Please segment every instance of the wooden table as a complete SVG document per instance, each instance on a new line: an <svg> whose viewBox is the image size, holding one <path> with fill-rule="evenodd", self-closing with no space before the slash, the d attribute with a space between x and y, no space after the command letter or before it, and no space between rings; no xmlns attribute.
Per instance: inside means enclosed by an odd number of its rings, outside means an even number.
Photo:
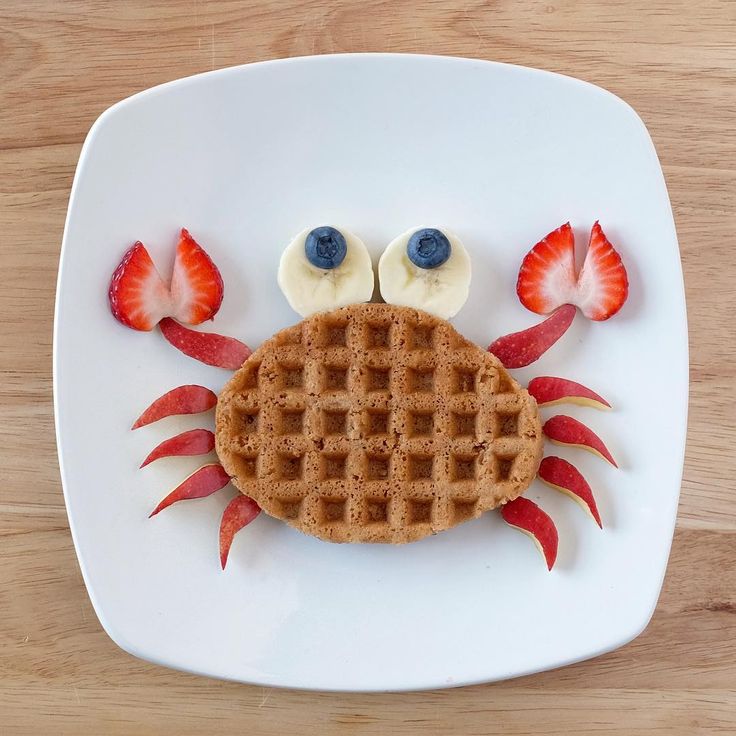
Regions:
<svg viewBox="0 0 736 736"><path fill-rule="evenodd" d="M547 0L516 2L391 1L147 2L5 0L0 8L0 398L0 734L104 734L240 732L254 734L543 734L736 733L736 414L734 407L736 344L736 2ZM85 591L71 542L58 474L52 413L51 342L57 262L69 191L82 140L94 119L110 104L145 87L206 70L269 58L346 51L383 51L451 54L508 61L574 75L608 88L636 107L648 126L664 166L681 243L689 308L692 381L688 449L677 530L661 601L647 631L624 649L576 666L500 684L415 694L333 695L248 687L178 673L137 661L117 648L101 630Z"/></svg>

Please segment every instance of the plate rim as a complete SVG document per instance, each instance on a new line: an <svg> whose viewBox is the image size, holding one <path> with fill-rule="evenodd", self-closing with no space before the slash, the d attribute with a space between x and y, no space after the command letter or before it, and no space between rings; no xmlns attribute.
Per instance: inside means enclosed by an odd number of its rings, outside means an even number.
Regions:
<svg viewBox="0 0 736 736"><path fill-rule="evenodd" d="M493 60L446 55L378 52L374 53L338 53L319 55L307 55L258 61L211 70L175 79L139 91L114 103L102 111L91 125L81 148L70 191L59 256L54 309L52 364L53 409L59 471L66 511L76 555L87 593L102 628L114 643L125 652L148 662L183 672L246 684L287 689L327 692L410 692L499 682L555 669L602 656L626 645L638 637L648 626L657 606L667 569L673 541L683 477L687 435L690 385L688 323L681 250L670 199L660 160L648 130L641 117L630 104L605 88L579 78L553 71ZM280 675L273 683L264 676L252 679L224 676L212 669L187 667L180 662L150 655L126 640L111 624L89 578L84 556L80 550L78 532L70 510L70 494L65 467L60 421L58 365L59 361L60 297L65 268L70 215L75 207L79 183L97 134L104 121L129 105L146 98L210 78L232 75L263 66L283 66L367 59L388 61L406 59L511 68L530 74L549 76L612 98L634 118L647 140L659 167L669 212L669 217L678 254L679 287L677 297L681 304L683 319L679 326L684 372L683 410L680 422L680 445L673 454L677 461L679 483L670 520L666 552L658 585L652 589L648 606L642 606L643 614L626 634L615 637L590 653L531 667L500 676L457 678L450 682L439 682L435 679L405 686L332 687L294 682Z"/></svg>

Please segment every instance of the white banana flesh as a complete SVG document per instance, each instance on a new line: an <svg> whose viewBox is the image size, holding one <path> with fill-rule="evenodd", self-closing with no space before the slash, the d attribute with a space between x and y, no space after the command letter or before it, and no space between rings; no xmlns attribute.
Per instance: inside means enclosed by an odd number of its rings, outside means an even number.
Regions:
<svg viewBox="0 0 736 736"><path fill-rule="evenodd" d="M439 228L449 241L451 246L451 254L446 262L435 268L426 269L416 266L407 256L407 245L411 236L420 228L416 227L407 231L393 240L386 248L380 259L378 269L381 294L385 302L424 310L444 319L451 318L460 310L467 300L471 278L471 265L469 255L459 238L444 228Z"/></svg>
<svg viewBox="0 0 736 736"><path fill-rule="evenodd" d="M328 311L352 304L370 301L374 286L374 275L370 256L363 242L356 236L343 228L337 228L345 239L347 247L345 259L334 269L320 269L308 261L305 251L305 241L312 228L307 228L296 236L282 254L278 271L278 283L291 307L303 317L322 311Z"/></svg>

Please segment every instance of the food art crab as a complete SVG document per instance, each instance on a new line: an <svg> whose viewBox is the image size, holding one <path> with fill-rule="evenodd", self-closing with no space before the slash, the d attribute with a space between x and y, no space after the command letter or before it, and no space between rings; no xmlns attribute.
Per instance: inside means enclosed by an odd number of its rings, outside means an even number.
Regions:
<svg viewBox="0 0 736 736"><path fill-rule="evenodd" d="M169 343L196 360L237 372L218 396L205 386L178 386L153 402L132 426L133 430L174 414L197 414L217 407L217 433L200 427L163 441L147 456L140 467L165 457L207 454L216 448L220 462L203 465L172 491L151 511L151 517L178 501L209 496L232 482L240 491L224 510L220 527L220 559L224 570L234 536L263 510L310 534L332 541L408 542L443 530L497 507L506 522L533 537L550 570L556 560L558 536L554 522L539 506L522 495L535 476L578 502L601 528L602 523L591 488L580 472L563 458L542 455L542 434L554 443L587 449L616 466L604 442L583 423L561 413L541 423L538 408L568 402L607 410L611 406L593 390L566 378L539 376L523 390L507 371L533 363L567 331L578 310L591 320L607 320L623 306L628 294L628 280L621 258L595 222L582 268L576 270L572 227L567 223L542 238L524 257L516 285L521 304L547 319L529 329L496 339L485 352L465 339L447 322L464 304L470 280L470 258L458 238L442 228L414 228L395 239L384 251L378 269L383 303L367 304L373 292L373 268L366 248L354 234L328 226L305 230L295 238L282 255L278 281L289 302L306 319L272 337L255 353L237 339L187 328L215 317L225 293L221 273L201 246L182 228L170 282L163 281L143 244L137 241L126 253L110 280L109 301L113 315L124 325L139 330L159 329Z"/></svg>

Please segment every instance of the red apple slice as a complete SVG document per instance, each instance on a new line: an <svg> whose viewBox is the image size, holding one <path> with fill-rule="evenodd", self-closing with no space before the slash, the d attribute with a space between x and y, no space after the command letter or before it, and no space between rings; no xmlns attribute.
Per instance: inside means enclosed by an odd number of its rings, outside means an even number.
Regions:
<svg viewBox="0 0 736 736"><path fill-rule="evenodd" d="M213 432L205 429L193 429L179 434L160 443L146 458L140 466L142 468L154 461L165 457L182 456L194 456L210 453L215 447L215 437Z"/></svg>
<svg viewBox="0 0 736 736"><path fill-rule="evenodd" d="M487 349L498 358L506 368L519 368L529 365L538 359L551 347L555 344L571 325L577 309L571 305L564 305L558 309L548 318L539 324L528 329L501 337L496 340Z"/></svg>
<svg viewBox="0 0 736 736"><path fill-rule="evenodd" d="M550 406L562 403L571 403L604 410L612 408L610 404L599 395L581 384L564 378L541 376L531 380L527 388L529 392L536 400L539 406Z"/></svg>
<svg viewBox="0 0 736 736"><path fill-rule="evenodd" d="M614 459L601 439L588 427L574 418L564 415L557 415L547 420L543 427L543 432L553 443L565 446L570 446L587 450L605 459L615 467L618 467Z"/></svg>
<svg viewBox="0 0 736 736"><path fill-rule="evenodd" d="M257 503L251 498L241 494L232 499L224 511L221 521L219 536L220 555L221 567L225 569L231 545L235 535L258 516L261 510Z"/></svg>
<svg viewBox="0 0 736 736"><path fill-rule="evenodd" d="M551 570L556 560L558 545L558 532L552 519L536 503L521 496L503 505L501 509L501 514L505 522L530 536L534 541L545 560L549 571Z"/></svg>
<svg viewBox="0 0 736 736"><path fill-rule="evenodd" d="M230 482L230 478L224 469L220 464L214 463L202 466L188 477L159 503L148 517L152 517L171 505L179 501L206 497L218 491Z"/></svg>
<svg viewBox="0 0 736 736"><path fill-rule="evenodd" d="M141 415L131 428L136 429L172 415L194 414L206 411L214 407L217 402L217 395L208 388L198 385L184 385L173 389L154 401Z"/></svg>
<svg viewBox="0 0 736 736"><path fill-rule="evenodd" d="M187 328L167 316L159 324L162 334L168 342L185 354L205 364L232 370L237 370L252 352L248 346L236 339L213 333L198 332Z"/></svg>
<svg viewBox="0 0 736 736"><path fill-rule="evenodd" d="M541 480L553 488L570 496L590 515L601 529L602 523L591 488L583 476L572 464L561 458L553 456L542 458L538 473Z"/></svg>

